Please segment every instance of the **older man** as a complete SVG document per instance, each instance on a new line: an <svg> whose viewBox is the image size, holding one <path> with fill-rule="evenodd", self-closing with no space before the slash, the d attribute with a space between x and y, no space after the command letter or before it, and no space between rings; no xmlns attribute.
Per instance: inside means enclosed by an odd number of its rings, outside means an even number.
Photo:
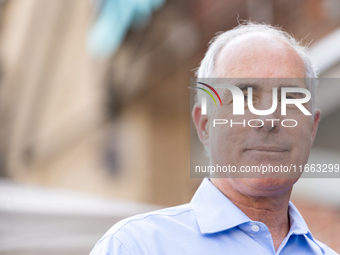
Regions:
<svg viewBox="0 0 340 255"><path fill-rule="evenodd" d="M128 218L118 223L110 229L96 245L90 254L128 254L132 255L145 254L215 254L336 254L333 250L314 239L298 210L289 201L293 185L299 176L286 178L218 178L204 179L190 203ZM193 118L199 138L208 150L212 164L237 166L267 164L277 165L288 164L302 165L306 163L315 137L320 117L320 110L315 110L313 104L304 104L307 110L312 111L312 116L305 115L298 109L292 108L287 110L292 118L300 124L293 128L286 128L270 121L256 127L213 127L213 119L232 118L236 121L253 118L253 114L246 108L243 116L233 116L231 92L222 91L221 96L223 106L209 108L208 114L202 114L201 106L198 102L193 108ZM247 23L219 35L210 46L198 70L198 78L292 78L296 79L315 78L316 74L305 50L289 35L271 26ZM252 86L254 106L258 109L267 109L271 107L272 90L274 86L281 87L277 83L260 80L256 83L239 88L243 90L247 87ZM281 120L280 110L276 109L265 118ZM293 85L302 88L306 88L303 82ZM314 87L306 87L313 93Z"/></svg>

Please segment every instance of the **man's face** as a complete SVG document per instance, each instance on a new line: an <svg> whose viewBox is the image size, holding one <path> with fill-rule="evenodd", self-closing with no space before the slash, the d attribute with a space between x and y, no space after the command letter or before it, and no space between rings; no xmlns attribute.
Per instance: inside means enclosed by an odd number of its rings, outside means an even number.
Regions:
<svg viewBox="0 0 340 255"><path fill-rule="evenodd" d="M287 116L281 116L280 101L275 112L265 116L257 116L250 112L245 101L245 115L233 115L233 109L232 96L229 90L220 90L223 106L213 106L208 117L202 117L196 125L199 129L204 129L200 137L201 141L209 147L212 165L226 166L231 165L238 169L242 166L252 166L269 165L276 166L293 164L297 166L306 164L315 135L320 114L316 111L314 122L311 116L306 116L295 106L287 106ZM305 73L304 63L295 51L286 43L267 35L254 35L241 36L235 39L220 52L215 68L220 78L305 78ZM295 178L272 178L214 179L214 182L220 185L230 185L244 194L251 195L268 195L288 191L297 180L299 176ZM253 79L253 104L256 110L265 110L272 107L272 88L290 85L306 88L303 79L289 80L284 83L278 79ZM255 128L241 125L217 125L213 127L213 119L224 119L247 123L251 119L279 119L274 129L271 122L265 122L264 126ZM280 122L284 119L295 119L299 124L295 127L283 127ZM303 105L311 112L310 103ZM247 95L247 89L243 93ZM280 88L277 93L280 95Z"/></svg>

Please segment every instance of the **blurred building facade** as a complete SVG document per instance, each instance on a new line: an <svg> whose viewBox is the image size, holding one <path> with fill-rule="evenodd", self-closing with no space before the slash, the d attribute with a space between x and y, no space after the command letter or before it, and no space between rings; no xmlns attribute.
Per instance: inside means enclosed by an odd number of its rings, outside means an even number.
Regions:
<svg viewBox="0 0 340 255"><path fill-rule="evenodd" d="M166 206L189 202L201 180L189 177L190 152L189 135L190 131L190 101L189 80L194 76L193 69L197 67L205 52L208 43L216 32L230 29L238 24L238 19L250 19L254 21L278 24L304 43L316 42L340 27L340 8L338 0L301 0L295 1L275 0L212 0L167 0L163 7L153 14L146 28L128 30L125 39L113 55L104 60L93 59L86 50L85 42L91 25L96 18L92 3L86 0L60 0L56 1L34 0L9 0L1 2L0 31L0 176L23 182L45 186L79 190L104 196L157 204ZM321 128L315 147L329 148L337 153L340 147L324 144L330 125ZM326 76L331 70L333 77L339 77L340 58L322 72ZM339 115L340 108L335 106L330 114ZM339 226L333 231L338 237L331 240L339 240ZM337 241L332 241L333 248Z"/></svg>

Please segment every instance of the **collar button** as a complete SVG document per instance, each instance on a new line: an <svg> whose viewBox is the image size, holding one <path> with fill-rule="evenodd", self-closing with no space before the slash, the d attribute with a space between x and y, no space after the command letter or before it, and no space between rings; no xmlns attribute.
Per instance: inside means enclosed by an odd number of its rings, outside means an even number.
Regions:
<svg viewBox="0 0 340 255"><path fill-rule="evenodd" d="M251 228L254 232L258 232L260 229L261 228L257 225L253 225Z"/></svg>

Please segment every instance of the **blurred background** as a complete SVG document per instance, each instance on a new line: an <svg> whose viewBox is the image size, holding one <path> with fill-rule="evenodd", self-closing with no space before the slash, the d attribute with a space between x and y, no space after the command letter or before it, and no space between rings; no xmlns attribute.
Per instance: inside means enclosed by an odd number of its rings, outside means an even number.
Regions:
<svg viewBox="0 0 340 255"><path fill-rule="evenodd" d="M323 78L340 78L340 4L339 0L150 0L0 0L0 254L88 254L96 242L115 222L130 215L189 202L202 179L189 178L190 150L190 106L190 81L207 48L207 44L216 32L228 30L236 26L241 18L281 26L311 48L312 56ZM340 253L340 179L301 179L296 186L292 200L300 210L315 237ZM340 163L340 99L340 87L334 86L331 91L320 86L317 104L323 111L319 132L311 154L310 162Z"/></svg>

